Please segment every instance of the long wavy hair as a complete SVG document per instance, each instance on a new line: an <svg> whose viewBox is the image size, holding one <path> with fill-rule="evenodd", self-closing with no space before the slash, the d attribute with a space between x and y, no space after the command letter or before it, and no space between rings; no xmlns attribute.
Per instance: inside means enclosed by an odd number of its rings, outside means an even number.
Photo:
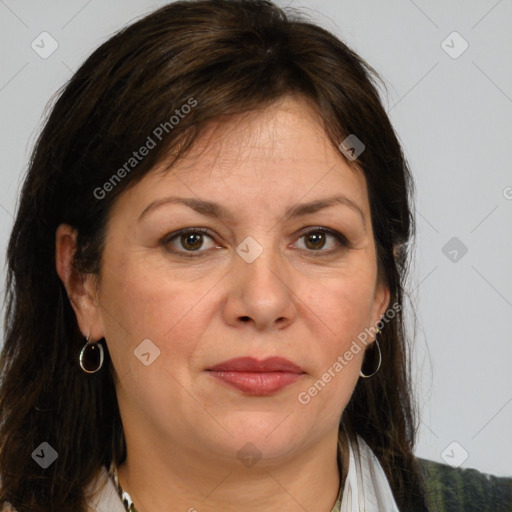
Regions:
<svg viewBox="0 0 512 512"><path fill-rule="evenodd" d="M382 81L374 69L335 36L294 10L283 10L266 0L196 0L171 3L127 26L97 48L59 92L32 153L7 251L8 264L5 317L5 338L0 358L0 505L7 500L20 512L86 512L86 490L101 467L124 461L126 449L115 389L115 374L104 339L106 363L100 372L89 376L79 368L78 357L84 341L64 287L56 272L55 235L58 225L68 223L79 231L74 264L81 273L100 272L108 214L119 195L135 184L158 163L172 155L169 166L187 153L208 122L267 106L286 95L296 95L309 101L319 114L328 137L336 147L350 134L355 134L367 147L355 162L366 178L377 254L378 276L390 287L391 302L401 305L414 227L412 211L413 181L399 142L377 92ZM413 453L417 422L410 380L410 357L403 315L400 309L379 335L383 364L376 376L359 380L339 426L355 439L359 434L375 452L387 476L400 510L426 511L421 473ZM160 126L158 144L117 182L112 177ZM33 461L32 453L44 440L58 451L58 460L45 470ZM197 103L176 124L168 122L192 98ZM101 192L110 180L109 194Z"/></svg>

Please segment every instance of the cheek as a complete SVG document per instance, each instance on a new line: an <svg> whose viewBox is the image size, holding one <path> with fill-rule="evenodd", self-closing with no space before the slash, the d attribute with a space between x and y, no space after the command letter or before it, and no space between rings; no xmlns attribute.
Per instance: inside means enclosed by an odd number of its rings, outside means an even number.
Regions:
<svg viewBox="0 0 512 512"><path fill-rule="evenodd" d="M315 318L317 329L321 334L317 336L311 359L315 361L310 376L299 390L297 396L299 410L307 411L312 417L322 417L322 421L336 425L339 421L340 415L348 403L359 378L360 367L364 356L364 347L358 340L358 335L370 326L374 287L370 272L369 274L355 273L331 280L323 285L316 294L309 293L307 302L309 318Z"/></svg>
<svg viewBox="0 0 512 512"><path fill-rule="evenodd" d="M185 437L186 431L181 418L188 418L191 414L200 415L205 412L199 402L190 399L190 370L197 345L208 322L207 301L201 299L212 285L203 287L203 281L181 282L173 276L168 278L161 272L145 271L143 267L137 268L133 265L118 266L105 282L104 293L105 309L109 310L104 316L106 337L112 361L118 380L118 391L121 403L131 403L148 418L159 418L162 425L171 425L174 431L182 430ZM134 413L131 407L125 413Z"/></svg>
<svg viewBox="0 0 512 512"><path fill-rule="evenodd" d="M311 287L306 297L304 310L300 314L310 319L309 329L316 334L316 341L312 347L313 352L310 357L312 362L311 375L300 390L301 394L297 398L301 406L307 406L309 411L328 416L334 422L338 420L339 414L348 402L359 377L360 367L363 361L365 346L358 340L358 336L371 326L371 314L374 296L374 283L376 278L371 265L363 266L358 267L354 266L348 271L323 281L313 294Z"/></svg>
<svg viewBox="0 0 512 512"><path fill-rule="evenodd" d="M158 353L158 364L165 362L166 367L179 372L184 370L183 361L190 358L198 339L201 328L201 298L211 286L202 281L188 282L181 281L174 275L156 271L136 262L118 262L105 267L104 272L105 278L102 284L102 297L103 319L107 341L116 370L119 375L140 370L141 361L135 357L144 346L149 347L150 357ZM181 360L181 365L176 364Z"/></svg>
<svg viewBox="0 0 512 512"><path fill-rule="evenodd" d="M330 348L329 352L341 350L354 339L362 331L370 326L375 289L374 285L376 277L370 268L355 269L324 281L317 287L317 291L313 292L309 290L306 296L305 304L312 312L318 317L318 321L324 325L323 331L328 335Z"/></svg>

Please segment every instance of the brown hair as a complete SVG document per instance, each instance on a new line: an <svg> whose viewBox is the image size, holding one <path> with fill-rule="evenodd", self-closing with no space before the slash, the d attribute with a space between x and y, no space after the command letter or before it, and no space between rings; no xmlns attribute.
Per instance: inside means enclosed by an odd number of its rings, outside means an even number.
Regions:
<svg viewBox="0 0 512 512"><path fill-rule="evenodd" d="M78 356L84 342L64 287L55 270L55 231L62 222L78 229L75 264L81 272L99 273L109 212L118 197L173 151L173 162L185 155L208 122L264 107L287 95L301 95L315 107L334 146L353 133L367 146L356 162L367 181L380 278L390 287L391 303L402 304L404 280L408 269L408 245L415 228L409 203L414 187L401 147L379 98L376 72L338 38L292 11L285 12L266 0L196 0L171 3L125 28L95 50L63 88L40 135L31 158L9 244L5 329L5 340L0 359L0 505L7 499L19 512L86 511L84 490L102 466L123 462L126 450L115 390L114 371L105 342L106 364L96 375L85 374L78 365ZM343 424L352 435L363 437L379 458L401 510L426 511L420 472L413 454L416 422L410 385L408 354L403 316L400 310L379 336L384 365L374 377L360 380L343 415ZM116 181L113 176L147 140L160 125L159 140L152 151ZM42 470L30 455L45 440L59 453L57 462ZM182 105L196 103L176 124L169 121Z"/></svg>

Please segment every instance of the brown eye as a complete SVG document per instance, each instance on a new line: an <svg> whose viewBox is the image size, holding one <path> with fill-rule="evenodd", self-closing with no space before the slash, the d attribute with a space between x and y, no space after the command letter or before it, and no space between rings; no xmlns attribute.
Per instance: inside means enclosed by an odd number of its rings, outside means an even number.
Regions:
<svg viewBox="0 0 512 512"><path fill-rule="evenodd" d="M326 237L325 233L320 231L314 231L305 235L305 241L306 245L309 249L316 250L321 249L325 245Z"/></svg>
<svg viewBox="0 0 512 512"><path fill-rule="evenodd" d="M350 244L344 235L336 231L325 228L316 228L303 233L298 240L304 240L305 250L310 253L319 252L318 256L334 253L350 246Z"/></svg>
<svg viewBox="0 0 512 512"><path fill-rule="evenodd" d="M196 233L188 233L180 235L180 240L183 247L188 250L196 250L200 248L203 242L203 235Z"/></svg>
<svg viewBox="0 0 512 512"><path fill-rule="evenodd" d="M208 249L215 247L212 236L208 234L208 230L203 228L188 228L171 234L163 238L161 242L166 249L173 253L186 256L201 256L205 254ZM210 240L210 247L205 246L208 239Z"/></svg>

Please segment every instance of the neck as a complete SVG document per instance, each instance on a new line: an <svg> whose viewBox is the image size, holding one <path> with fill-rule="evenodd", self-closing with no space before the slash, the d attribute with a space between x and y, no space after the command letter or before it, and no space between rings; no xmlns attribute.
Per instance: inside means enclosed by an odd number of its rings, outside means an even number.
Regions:
<svg viewBox="0 0 512 512"><path fill-rule="evenodd" d="M342 472L340 476L338 464L338 435L334 432L303 452L294 454L278 463L261 460L251 467L245 467L238 460L230 462L213 460L208 457L198 457L197 453L192 457L175 442L167 451L160 445L154 446L146 442L132 443L127 435L127 458L118 468L119 481L123 489L129 493L138 512L155 512L163 510L182 510L190 512L215 512L219 510L226 512L254 512L264 510L271 512L295 512L300 509L312 512L331 512L347 471L347 450L343 449Z"/></svg>

